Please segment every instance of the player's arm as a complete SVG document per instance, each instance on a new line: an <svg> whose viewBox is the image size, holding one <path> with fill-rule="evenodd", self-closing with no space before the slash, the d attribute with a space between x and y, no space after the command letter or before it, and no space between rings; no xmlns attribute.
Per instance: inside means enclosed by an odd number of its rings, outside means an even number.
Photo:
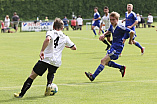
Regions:
<svg viewBox="0 0 157 104"><path fill-rule="evenodd" d="M41 61L42 60L44 59L44 51L50 42L51 38L50 36L47 36L43 43L42 48L40 54Z"/></svg>
<svg viewBox="0 0 157 104"><path fill-rule="evenodd" d="M130 28L131 28L137 24L138 24L138 20L137 20L130 26L127 27Z"/></svg>
<svg viewBox="0 0 157 104"><path fill-rule="evenodd" d="M126 22L126 18L125 17L122 21L122 24L125 20Z"/></svg>
<svg viewBox="0 0 157 104"><path fill-rule="evenodd" d="M108 31L106 32L102 35L99 37L99 39L100 41L104 39L106 34L107 35L112 34L110 33L112 32Z"/></svg>
<svg viewBox="0 0 157 104"><path fill-rule="evenodd" d="M99 20L102 18L100 17L96 18L98 19L94 19L94 21Z"/></svg>
<svg viewBox="0 0 157 104"><path fill-rule="evenodd" d="M66 48L70 48L72 50L76 50L77 49L76 45L74 45L71 47L65 46Z"/></svg>
<svg viewBox="0 0 157 104"><path fill-rule="evenodd" d="M77 49L75 44L71 41L69 37L67 35L66 40L65 48L66 46L66 48L70 48L72 50L76 50Z"/></svg>

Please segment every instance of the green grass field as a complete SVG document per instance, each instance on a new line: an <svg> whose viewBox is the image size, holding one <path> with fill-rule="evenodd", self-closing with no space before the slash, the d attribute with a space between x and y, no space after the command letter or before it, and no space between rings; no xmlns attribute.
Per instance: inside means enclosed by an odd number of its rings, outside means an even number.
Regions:
<svg viewBox="0 0 157 104"><path fill-rule="evenodd" d="M119 70L113 68L105 67L105 68L96 79L94 82L90 82L86 77L84 73L86 71L94 72L97 67L100 63L100 61L106 54L106 50L105 52L106 45L99 41L98 37L94 37L92 30L86 30L85 25L83 31L64 31L64 33L70 37L73 42L77 45L77 51L72 51L69 49L64 49L62 59L62 64L55 75L55 78L53 83L57 84L59 89L58 93L54 96L45 97L44 94L46 83L46 78L47 72L41 77L37 77L32 86L27 92L23 98L19 99L13 97L14 92L19 92L24 82L30 74L34 64L38 61L41 48L43 42L45 38L45 32L28 32L6 33L0 33L0 98L0 103L3 104L54 104L155 104L157 101L157 67L156 69L157 61L157 40L157 33L154 28L140 28L136 29L138 37L136 39L142 46L146 48L145 53L142 57L139 49L133 45L127 44L128 40L125 44L125 47L122 53L122 57L119 58L116 62L123 65L127 65L126 74L124 78L121 77Z"/></svg>

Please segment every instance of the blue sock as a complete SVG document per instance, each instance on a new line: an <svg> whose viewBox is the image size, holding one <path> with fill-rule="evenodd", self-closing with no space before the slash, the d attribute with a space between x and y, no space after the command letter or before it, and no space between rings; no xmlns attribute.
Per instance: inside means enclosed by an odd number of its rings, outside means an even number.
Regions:
<svg viewBox="0 0 157 104"><path fill-rule="evenodd" d="M103 35L104 33L104 31L102 30Z"/></svg>
<svg viewBox="0 0 157 104"><path fill-rule="evenodd" d="M97 35L95 30L93 29L94 34Z"/></svg>
<svg viewBox="0 0 157 104"><path fill-rule="evenodd" d="M142 46L137 42L134 44L141 49L142 49Z"/></svg>
<svg viewBox="0 0 157 104"><path fill-rule="evenodd" d="M109 61L108 64L109 67L117 68L121 69L121 65L118 64L112 61Z"/></svg>
<svg viewBox="0 0 157 104"><path fill-rule="evenodd" d="M104 68L105 67L101 64L100 64L93 75L94 80L95 78Z"/></svg>

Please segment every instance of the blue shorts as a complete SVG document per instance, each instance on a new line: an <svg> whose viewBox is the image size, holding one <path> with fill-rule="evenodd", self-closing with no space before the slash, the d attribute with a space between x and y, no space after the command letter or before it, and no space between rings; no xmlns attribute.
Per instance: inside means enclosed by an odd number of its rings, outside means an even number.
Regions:
<svg viewBox="0 0 157 104"><path fill-rule="evenodd" d="M122 53L118 51L111 47L110 50L107 51L107 53L111 59L112 60L117 60L118 59L120 54Z"/></svg>
<svg viewBox="0 0 157 104"><path fill-rule="evenodd" d="M128 39L130 36L130 34L129 33L125 33L124 35L124 39ZM134 38L137 37L136 32L134 30L135 33L132 40L136 39Z"/></svg>
<svg viewBox="0 0 157 104"><path fill-rule="evenodd" d="M94 26L100 27L100 23L98 22L99 23L95 22L91 25Z"/></svg>

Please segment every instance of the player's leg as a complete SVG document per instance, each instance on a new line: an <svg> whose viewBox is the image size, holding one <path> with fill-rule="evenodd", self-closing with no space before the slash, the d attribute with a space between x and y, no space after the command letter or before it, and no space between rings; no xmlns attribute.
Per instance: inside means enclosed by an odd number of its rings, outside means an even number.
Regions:
<svg viewBox="0 0 157 104"><path fill-rule="evenodd" d="M51 92L51 85L54 78L54 73L56 73L56 70L59 68L52 65L48 65L48 69L47 80L47 84L45 92L45 96L49 96Z"/></svg>
<svg viewBox="0 0 157 104"><path fill-rule="evenodd" d="M97 76L98 76L100 72L104 69L105 65L111 60L108 54L101 60L101 63L98 67L94 73L95 74L93 74L89 72L90 73L85 72L86 76L88 77L90 81L93 81L96 77Z"/></svg>
<svg viewBox="0 0 157 104"><path fill-rule="evenodd" d="M93 32L95 35L96 36L97 35L95 29L94 30L95 26L93 23L92 28Z"/></svg>
<svg viewBox="0 0 157 104"><path fill-rule="evenodd" d="M122 65L120 65L112 61L110 61L106 64L110 67L116 68L120 69L120 71L122 75L123 78L125 74L125 71L126 67ZM108 54L112 60L117 60L118 59L121 52L116 52L116 50L112 49L109 51L108 50Z"/></svg>
<svg viewBox="0 0 157 104"><path fill-rule="evenodd" d="M51 65L49 65L48 68L47 81L47 85L52 83L54 77L54 73L56 73L56 71L58 68L58 67Z"/></svg>
<svg viewBox="0 0 157 104"><path fill-rule="evenodd" d="M43 74L47 69L47 68L44 62L40 61L38 61L34 67L30 75L24 83L20 93L19 94L15 93L14 96L18 98L22 98L26 92L31 86L34 80L38 75L42 76Z"/></svg>
<svg viewBox="0 0 157 104"><path fill-rule="evenodd" d="M137 41L133 40L133 44L139 48L141 49L141 55L143 55L145 50L145 47L142 47Z"/></svg>

